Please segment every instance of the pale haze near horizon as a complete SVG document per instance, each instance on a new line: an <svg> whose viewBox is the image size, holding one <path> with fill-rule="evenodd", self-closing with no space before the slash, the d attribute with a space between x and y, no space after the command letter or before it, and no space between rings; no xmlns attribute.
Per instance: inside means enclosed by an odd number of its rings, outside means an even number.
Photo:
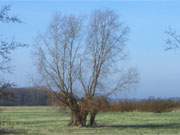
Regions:
<svg viewBox="0 0 180 135"><path fill-rule="evenodd" d="M128 52L129 52L128 64L137 68L140 75L140 82L135 90L131 90L127 92L123 93L123 97L140 98L146 98L151 96L158 97L180 97L180 60L179 62L180 54L180 50L164 52L165 40L167 37L163 32L170 26L175 29L180 33L180 19L179 15L180 11L180 2L176 1L138 1L88 1L85 2L81 1L55 1L51 2L47 0L45 1L0 1L1 5L11 4L11 14L17 15L24 22L21 24L1 24L1 34L5 37L12 38L30 45L30 47L16 50L12 55L12 60L11 64L13 66L13 74L2 74L6 79L15 82L18 87L27 87L32 86L31 81L31 77L36 77L36 68L34 63L34 59L32 51L32 46L36 37L40 33L45 32L53 16L56 12L60 12L64 14L73 14L85 16L97 9L107 9L114 10L119 16L121 21L130 28L129 40L127 43Z"/></svg>

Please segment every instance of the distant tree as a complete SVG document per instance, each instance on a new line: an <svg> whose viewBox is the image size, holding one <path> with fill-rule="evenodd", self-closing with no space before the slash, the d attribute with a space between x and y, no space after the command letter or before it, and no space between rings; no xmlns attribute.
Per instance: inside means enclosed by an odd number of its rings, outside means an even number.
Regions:
<svg viewBox="0 0 180 135"><path fill-rule="evenodd" d="M15 85L12 84L14 83L10 83L6 82L7 83L3 82L0 82L0 87L1 85L0 90L0 99L6 97L13 97L13 94L4 90L8 89L6 88L10 88Z"/></svg>
<svg viewBox="0 0 180 135"><path fill-rule="evenodd" d="M9 72L10 71L10 67L9 65L10 59L11 61L10 55L12 52L14 50L19 47L22 47L26 45L21 43L20 43L16 41L12 41L10 42L6 41L1 35L0 40L0 73L1 73L5 74L5 72ZM3 23L21 23L21 20L15 16L13 16L9 15L10 7L9 5L5 5L7 6L2 6L0 10L0 22ZM2 78L0 78L1 79L0 82L0 90L4 89L8 87L11 87L12 85L13 84L2 80ZM0 93L1 96L4 94ZM10 33L10 30L9 31Z"/></svg>
<svg viewBox="0 0 180 135"><path fill-rule="evenodd" d="M125 71L120 67L121 61L125 59L126 54L124 50L126 45L128 31L129 29L120 23L117 14L110 10L103 11L97 10L89 17L87 17L87 21L83 22L82 18L71 15L69 16L57 14L53 19L47 33L40 35L38 39L36 51L39 71L50 90L54 90L55 95L57 99L71 110L71 120L69 125L76 126L87 126L87 116L90 114L89 126L95 126L95 117L98 112L106 101L105 98L114 94L118 94L120 92L129 88L138 82L136 69L128 69L124 67Z"/></svg>

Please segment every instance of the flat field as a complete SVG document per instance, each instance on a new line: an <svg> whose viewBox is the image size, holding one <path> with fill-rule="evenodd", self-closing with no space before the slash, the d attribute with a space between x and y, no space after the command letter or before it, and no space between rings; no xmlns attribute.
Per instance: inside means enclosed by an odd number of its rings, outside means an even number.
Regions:
<svg viewBox="0 0 180 135"><path fill-rule="evenodd" d="M1 110L0 115L0 134L3 135L7 134L8 135L173 135L180 134L180 112L158 113L131 112L127 112L123 113L121 112L117 112L99 113L97 116L97 121L98 127L94 128L88 128L68 127L67 124L69 120L69 112L65 110L60 110L56 108L52 107L0 107Z"/></svg>

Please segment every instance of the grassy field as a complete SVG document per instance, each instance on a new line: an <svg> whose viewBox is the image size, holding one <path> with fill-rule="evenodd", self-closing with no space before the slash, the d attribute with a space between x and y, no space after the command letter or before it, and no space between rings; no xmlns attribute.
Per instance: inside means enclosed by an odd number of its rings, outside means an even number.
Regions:
<svg viewBox="0 0 180 135"><path fill-rule="evenodd" d="M68 122L69 118L69 113L66 111L60 111L52 107L0 107L4 110L0 114L0 118L1 122L0 124L1 128L0 133L1 134L15 135L13 134L22 135L93 135L91 134L98 135L151 135L149 134L158 135L169 135L180 134L180 112L160 113L162 114L154 113L146 113L138 112L122 113L118 112L114 113L108 112L110 113L100 113L97 117L97 122L100 127L94 128L77 128L79 127L74 128L66 126Z"/></svg>

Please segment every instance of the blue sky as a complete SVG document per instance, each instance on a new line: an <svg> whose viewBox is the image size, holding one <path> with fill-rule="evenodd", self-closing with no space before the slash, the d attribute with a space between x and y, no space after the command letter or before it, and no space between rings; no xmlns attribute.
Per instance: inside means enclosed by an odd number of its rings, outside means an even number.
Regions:
<svg viewBox="0 0 180 135"><path fill-rule="evenodd" d="M14 0L10 1L4 1L0 0L0 5L10 4L12 8L11 14L16 14L25 23L21 24L13 24L9 25L5 24L1 24L1 34L7 37L15 39L32 45L37 34L45 31L52 17L55 12L60 12L68 14L74 14L86 16L94 10L97 9L111 9L118 13L121 21L130 27L130 31L129 40L127 44L129 53L129 64L137 68L140 74L140 82L136 90L132 90L123 94L123 96L139 98L143 98L151 96L160 97L175 97L180 96L180 50L165 52L164 49L166 36L164 32L170 25L180 33L180 19L179 15L180 11L180 2L173 0L169 1L165 0L157 1L158 0L150 1L137 1L133 0L129 1L118 1L114 0L110 1L92 0L66 1L44 0L18 1ZM3 75L8 79L17 83L17 85L22 87L31 85L30 76L35 76L35 71L34 60L31 47L17 50L12 54L12 63L14 72L13 74Z"/></svg>

